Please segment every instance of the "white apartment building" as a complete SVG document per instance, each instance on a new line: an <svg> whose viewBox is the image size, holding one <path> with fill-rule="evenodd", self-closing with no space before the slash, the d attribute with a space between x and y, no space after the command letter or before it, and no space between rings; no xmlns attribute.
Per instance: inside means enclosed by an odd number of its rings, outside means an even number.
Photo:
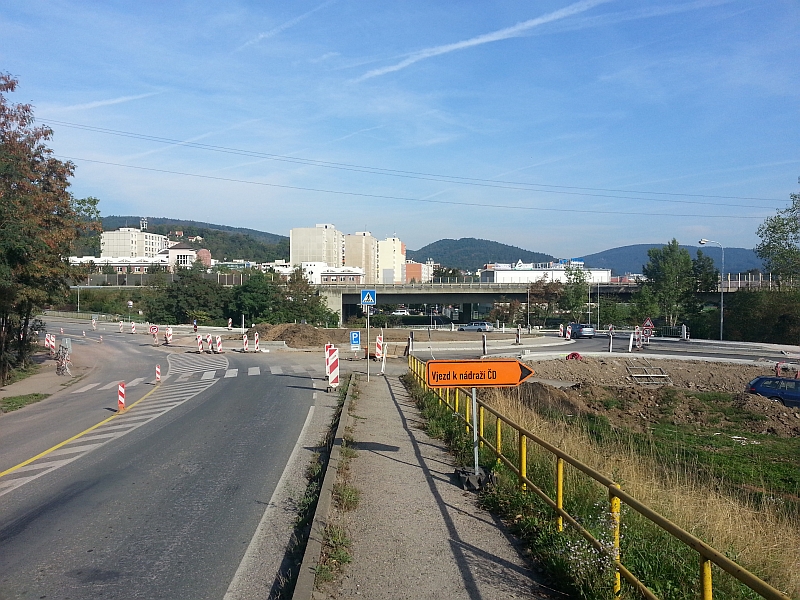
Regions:
<svg viewBox="0 0 800 600"><path fill-rule="evenodd" d="M126 257L130 258L141 257L153 258L160 252L168 248L169 242L166 236L152 233L136 228L125 227L118 230L101 233L101 257L114 258Z"/></svg>
<svg viewBox="0 0 800 600"><path fill-rule="evenodd" d="M364 231L353 234L348 234L344 236L344 266L358 268L363 271L363 283L368 284L374 284L378 282L378 240L368 232Z"/></svg>
<svg viewBox="0 0 800 600"><path fill-rule="evenodd" d="M406 282L406 275L405 271L406 261L406 248L399 238L395 237L391 237L384 240L378 241L378 271L379 277L376 283L389 284L402 284Z"/></svg>
<svg viewBox="0 0 800 600"><path fill-rule="evenodd" d="M343 266L344 244L344 234L336 229L333 224L318 224L312 228L294 228L290 230L290 265L297 266L307 262L320 262L332 267L339 267Z"/></svg>
<svg viewBox="0 0 800 600"><path fill-rule="evenodd" d="M515 264L504 264L500 263L488 264L480 272L480 281L491 283L530 283L544 279L550 282L567 282L567 267L578 268L582 269L586 276L586 281L591 284L611 282L611 269L597 269L585 268L583 259L563 259L558 262L540 263L524 263L520 260Z"/></svg>

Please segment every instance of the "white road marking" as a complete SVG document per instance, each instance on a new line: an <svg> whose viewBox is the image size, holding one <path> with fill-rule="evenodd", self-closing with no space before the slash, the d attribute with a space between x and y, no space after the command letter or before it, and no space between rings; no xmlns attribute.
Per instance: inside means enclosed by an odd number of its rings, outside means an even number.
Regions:
<svg viewBox="0 0 800 600"><path fill-rule="evenodd" d="M228 369L223 377L228 378L237 377L238 375L238 369Z"/></svg>
<svg viewBox="0 0 800 600"><path fill-rule="evenodd" d="M216 372L217 371L208 371L204 372L201 378L201 380L205 380L214 379Z"/></svg>
<svg viewBox="0 0 800 600"><path fill-rule="evenodd" d="M257 367L249 367L248 370L248 376L260 375L260 367L256 366Z"/></svg>
<svg viewBox="0 0 800 600"><path fill-rule="evenodd" d="M85 392L90 390L99 385L99 383L93 383L95 384L90 384L72 392L72 394L76 394Z"/></svg>
<svg viewBox="0 0 800 600"><path fill-rule="evenodd" d="M283 374L283 371L281 367L277 366L270 366L270 370L272 374L277 375Z"/></svg>
<svg viewBox="0 0 800 600"><path fill-rule="evenodd" d="M116 386L118 386L119 382L118 381L114 381L102 387L98 389L101 390L107 390L111 389Z"/></svg>
<svg viewBox="0 0 800 600"><path fill-rule="evenodd" d="M130 388L138 385L144 381L144 378L137 378L133 380L126 384L126 387Z"/></svg>

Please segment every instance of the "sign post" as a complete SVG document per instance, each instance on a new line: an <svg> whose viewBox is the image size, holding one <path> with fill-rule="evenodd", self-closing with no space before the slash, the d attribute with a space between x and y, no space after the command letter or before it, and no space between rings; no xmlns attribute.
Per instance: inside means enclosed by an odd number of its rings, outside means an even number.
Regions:
<svg viewBox="0 0 800 600"><path fill-rule="evenodd" d="M478 455L479 445L478 432L477 387L516 387L532 376L534 372L530 367L516 359L468 360L429 360L426 364L426 382L429 387L436 388L456 388L462 386L470 386L472 390L472 414L474 469L474 476L477 482L480 478L480 470L478 462Z"/></svg>
<svg viewBox="0 0 800 600"><path fill-rule="evenodd" d="M376 290L372 289L368 289L364 290L361 290L361 303L362 307L366 307L366 337L367 371L367 382L370 381L369 346L370 346L369 331L369 320L371 311L370 307L376 305Z"/></svg>

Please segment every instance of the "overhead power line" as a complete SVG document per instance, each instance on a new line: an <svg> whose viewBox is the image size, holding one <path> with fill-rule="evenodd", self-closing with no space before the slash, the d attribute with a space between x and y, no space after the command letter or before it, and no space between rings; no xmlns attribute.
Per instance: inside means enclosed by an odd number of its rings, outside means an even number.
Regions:
<svg viewBox="0 0 800 600"><path fill-rule="evenodd" d="M666 192L571 186L474 178L410 171L399 170L302 158L220 146L110 129L50 119L51 123L71 128L123 137L235 155L251 157L280 162L355 172L460 185L527 191L537 191L565 195L586 196L613 199L630 200L727 207L754 208L749 204L739 204L670 199L663 197L741 200L768 202L784 202L778 199L767 198ZM647 195L662 197L648 199ZM630 194L641 194L636 196Z"/></svg>
<svg viewBox="0 0 800 600"><path fill-rule="evenodd" d="M302 191L388 200L406 201L442 205L451 205L488 208L554 212L564 213L568 209L473 202L438 200L427 198L417 198L374 194L337 190L332 190L246 180L147 167L123 164L84 158L59 155L58 158L132 169L236 183ZM754 219L763 220L765 216L745 216L714 214L688 214L643 212L578 209L570 207L568 213L622 215L649 216L720 219Z"/></svg>

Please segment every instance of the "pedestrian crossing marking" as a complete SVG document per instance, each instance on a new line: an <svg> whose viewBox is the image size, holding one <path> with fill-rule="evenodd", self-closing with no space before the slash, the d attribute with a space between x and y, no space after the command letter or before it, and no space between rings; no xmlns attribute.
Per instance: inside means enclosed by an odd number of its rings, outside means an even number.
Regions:
<svg viewBox="0 0 800 600"><path fill-rule="evenodd" d="M255 366L257 367L249 367L248 370L248 376L260 375L260 367Z"/></svg>
<svg viewBox="0 0 800 600"><path fill-rule="evenodd" d="M134 387L140 384L145 379L140 377L133 380L125 385L129 388Z"/></svg>
<svg viewBox="0 0 800 600"><path fill-rule="evenodd" d="M228 369L225 374L223 378L228 378L237 377L238 375L238 369Z"/></svg>
<svg viewBox="0 0 800 600"><path fill-rule="evenodd" d="M281 367L277 366L270 366L270 372L274 375L278 375L283 374L283 371Z"/></svg>
<svg viewBox="0 0 800 600"><path fill-rule="evenodd" d="M216 371L208 371L202 374L201 380L205 380L214 379L215 375L216 375Z"/></svg>
<svg viewBox="0 0 800 600"><path fill-rule="evenodd" d="M95 384L90 384L72 392L74 394L82 393L90 390L99 385L99 383L93 383Z"/></svg>
<svg viewBox="0 0 800 600"><path fill-rule="evenodd" d="M117 386L119 382L115 381L114 381L98 389L101 390L107 390L111 389L116 386Z"/></svg>

